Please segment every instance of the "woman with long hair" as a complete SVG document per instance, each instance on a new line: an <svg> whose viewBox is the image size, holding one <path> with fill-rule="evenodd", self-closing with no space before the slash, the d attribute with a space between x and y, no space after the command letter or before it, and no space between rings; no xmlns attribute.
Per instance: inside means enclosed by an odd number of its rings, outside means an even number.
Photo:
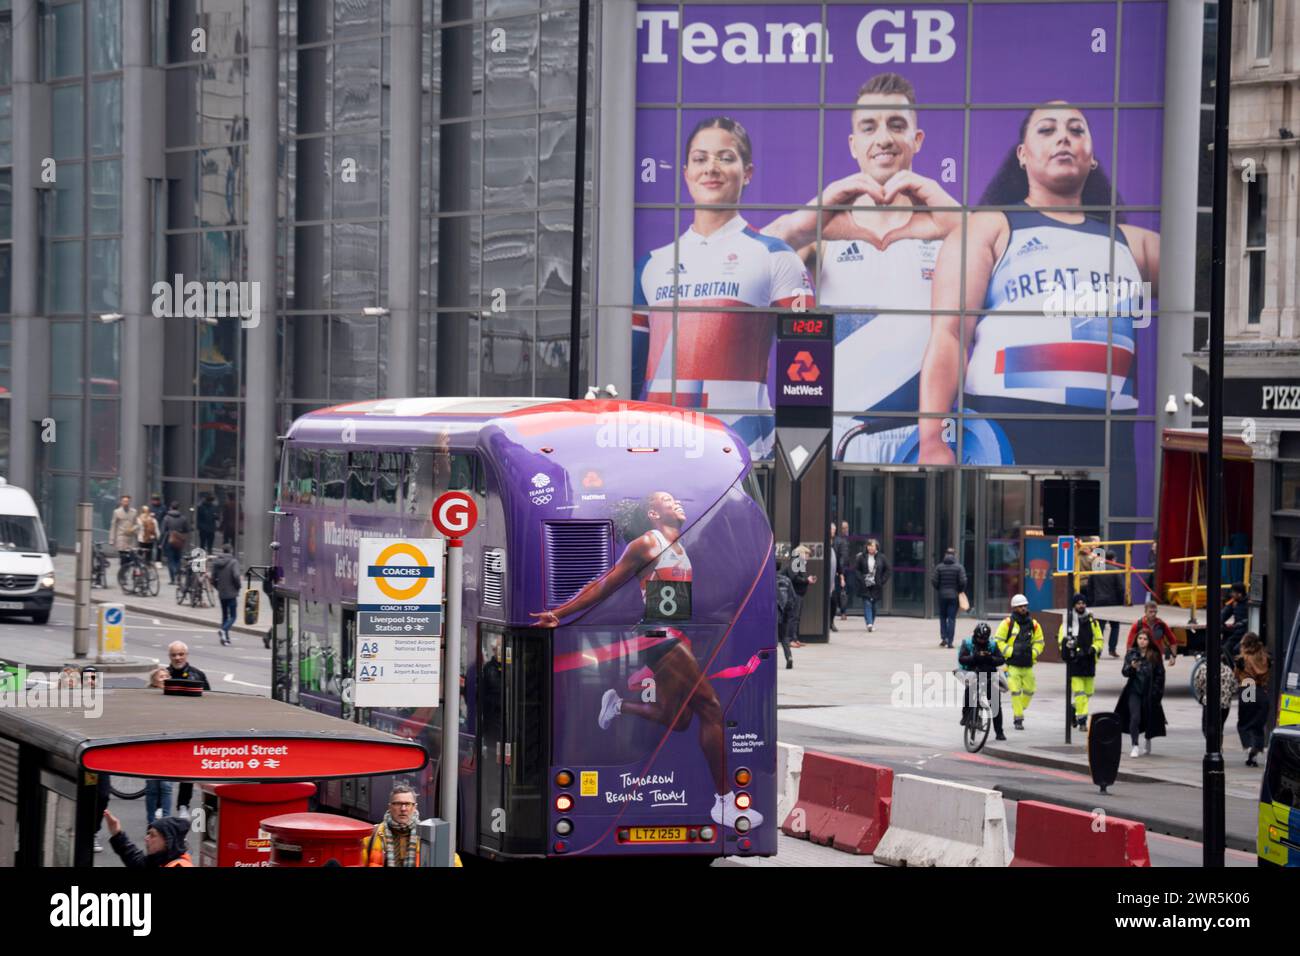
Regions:
<svg viewBox="0 0 1300 956"><path fill-rule="evenodd" d="M1122 674L1127 680L1115 712L1121 727L1130 734L1132 746L1130 757L1138 757L1142 752L1139 748L1139 734L1145 734L1145 754L1150 755L1152 738L1166 735L1166 721L1162 706L1165 676L1160 650L1151 640L1148 632L1144 630L1138 632L1134 646L1128 651L1123 663Z"/></svg>
<svg viewBox="0 0 1300 956"><path fill-rule="evenodd" d="M768 365L776 325L772 316L743 309L812 308L811 282L797 253L783 241L759 233L746 222L736 207L755 172L750 136L740 123L726 115L701 119L686 140L683 180L695 207L690 227L676 240L658 248L638 260L634 288L634 379L643 399L696 407L767 410L772 404L768 389ZM742 437L752 444L758 435L743 433ZM672 308L678 309L675 331Z"/></svg>
<svg viewBox="0 0 1300 956"><path fill-rule="evenodd" d="M714 822L731 828L742 813L757 827L763 816L753 809L741 810L735 806L735 793L727 783L723 715L718 696L679 630L652 622L670 620L679 608L689 605L693 574L690 560L680 539L686 516L681 503L664 490L639 499L624 500L615 508L615 527L628 546L608 573L583 587L573 598L556 608L531 614L540 627L556 628L561 619L600 603L634 577L638 580L646 612L634 646L653 681L649 702L639 693L624 695L615 687L604 692L597 720L599 728L606 731L618 716L629 715L656 722L676 732L685 732L697 716L699 743L715 786Z"/></svg>
<svg viewBox="0 0 1300 956"><path fill-rule="evenodd" d="M1019 140L981 198L981 205L1020 207L1005 211L981 211L970 214L965 243L945 242L939 253L933 282L931 335L921 370L920 398L921 418L919 460L922 464L952 464L956 459L942 420L954 410L964 367L964 407L978 414L1059 416L1086 409L1136 410L1133 315L1145 290L1159 282L1159 235L1150 230L1121 222L1114 234L1101 213L1077 207L1119 204L1095 154L1087 119L1081 111L1059 100L1032 110L1021 123ZM1060 421L1043 417L1036 420L1004 419L972 436L981 449L968 464L1008 464L1060 442Z"/></svg>
<svg viewBox="0 0 1300 956"><path fill-rule="evenodd" d="M1242 637L1234 664L1235 673L1239 683L1238 733L1243 749L1249 750L1245 764L1252 767L1258 766L1255 758L1265 747L1269 720L1272 710L1271 683L1271 658L1257 634L1249 632Z"/></svg>

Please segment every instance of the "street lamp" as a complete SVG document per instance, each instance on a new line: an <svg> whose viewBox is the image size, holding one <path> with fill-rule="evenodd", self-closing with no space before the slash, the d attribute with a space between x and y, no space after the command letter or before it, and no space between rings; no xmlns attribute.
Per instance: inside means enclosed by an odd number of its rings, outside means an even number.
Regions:
<svg viewBox="0 0 1300 956"><path fill-rule="evenodd" d="M113 312L106 313L98 314L98 319L105 324L112 324L124 318L124 314Z"/></svg>
<svg viewBox="0 0 1300 956"><path fill-rule="evenodd" d="M389 315L390 311L388 308L380 306L367 306L362 309L363 314L368 317L381 317Z"/></svg>

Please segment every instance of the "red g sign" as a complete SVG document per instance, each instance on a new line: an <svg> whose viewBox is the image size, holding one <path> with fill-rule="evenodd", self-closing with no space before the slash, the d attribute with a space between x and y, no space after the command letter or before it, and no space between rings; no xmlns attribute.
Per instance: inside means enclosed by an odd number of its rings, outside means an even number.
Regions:
<svg viewBox="0 0 1300 956"><path fill-rule="evenodd" d="M468 493L457 491L450 491L440 495L433 505L431 519L438 532L449 538L460 538L471 532L477 521L477 505Z"/></svg>

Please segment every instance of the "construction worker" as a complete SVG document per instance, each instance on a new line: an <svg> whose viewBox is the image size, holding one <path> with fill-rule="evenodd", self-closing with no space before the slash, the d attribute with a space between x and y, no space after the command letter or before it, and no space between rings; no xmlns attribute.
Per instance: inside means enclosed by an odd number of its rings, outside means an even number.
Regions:
<svg viewBox="0 0 1300 956"><path fill-rule="evenodd" d="M1013 713L1014 730L1024 730L1024 714L1036 689L1033 667L1044 646L1044 638L1040 624L1030 616L1027 598L1022 594L1015 594L1011 600L1011 614L1001 622L995 634L995 639L1007 663L1007 675Z"/></svg>
<svg viewBox="0 0 1300 956"><path fill-rule="evenodd" d="M1086 729L1089 701L1094 692L1095 684L1096 664L1103 651L1104 641L1099 622L1089 613L1085 596L1077 592L1073 597L1072 606L1064 615L1057 635L1061 659L1070 667L1070 687L1074 705L1075 724L1080 729Z"/></svg>

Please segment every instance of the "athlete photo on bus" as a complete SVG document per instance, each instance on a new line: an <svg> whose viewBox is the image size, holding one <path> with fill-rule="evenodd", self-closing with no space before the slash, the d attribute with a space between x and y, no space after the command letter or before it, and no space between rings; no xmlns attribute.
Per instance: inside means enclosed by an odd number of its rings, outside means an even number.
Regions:
<svg viewBox="0 0 1300 956"><path fill-rule="evenodd" d="M714 822L731 828L742 814L757 828L763 816L755 810L738 808L727 777L723 712L717 693L701 669L683 631L665 624L689 609L693 576L691 561L680 538L687 517L682 505L670 492L657 491L640 500L626 499L615 508L615 527L628 546L608 573L584 586L572 599L554 609L531 613L540 627L557 628L561 619L601 603L634 576L638 580L646 613L632 640L623 642L627 653L639 655L645 677L652 681L653 694L625 693L614 687L604 691L596 720L601 730L607 730L618 716L629 715L658 723L675 732L685 732L698 717L698 740L715 787L715 802L711 814Z"/></svg>
<svg viewBox="0 0 1300 956"><path fill-rule="evenodd" d="M953 411L963 377L965 410L986 416L1039 414L1038 420L1006 418L979 424L989 434L962 453L966 464L1012 464L1025 460L1039 461L1074 441L1099 443L1099 448L1067 449L1078 460L1104 460L1100 431L1070 428L1059 416L1106 410L1136 411L1136 351L1132 318L1136 298L1159 283L1159 234L1121 221L1112 235L1107 213L1076 208L1112 204L1112 187L1097 159L1088 122L1082 111L1058 100L1030 111L1021 124L1019 138L980 199L979 206L1019 206L1007 211L979 211L969 215L966 243L946 242L938 255L932 294L932 328L920 374L920 413L919 448L920 464L954 464L956 435L944 427L944 417ZM1086 304L1076 315L1068 307L1072 302ZM1059 302L1068 306L1062 313L1053 312Z"/></svg>
<svg viewBox="0 0 1300 956"><path fill-rule="evenodd" d="M702 119L687 137L682 178L695 206L691 225L679 238L651 251L637 262L634 287L633 376L641 399L697 408L761 412L773 408L769 387L771 358L776 329L774 315L742 309L812 309L814 297L809 276L795 251L786 243L753 229L736 207L755 172L750 135L738 121L722 115ZM755 415L728 422L758 456L771 451L771 416Z"/></svg>

